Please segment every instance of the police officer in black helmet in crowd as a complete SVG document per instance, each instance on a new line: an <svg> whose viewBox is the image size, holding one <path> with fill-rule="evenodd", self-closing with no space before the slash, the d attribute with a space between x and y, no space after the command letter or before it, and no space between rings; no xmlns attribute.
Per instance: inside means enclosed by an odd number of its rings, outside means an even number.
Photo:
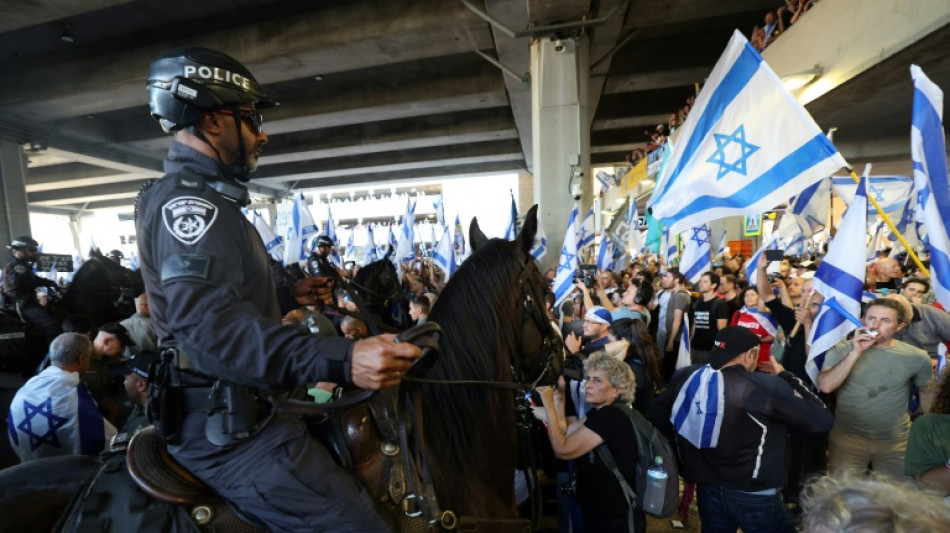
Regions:
<svg viewBox="0 0 950 533"><path fill-rule="evenodd" d="M42 329L47 345L62 333L61 322L49 309L39 304L36 295L36 290L41 287L58 288L55 282L38 277L34 272L34 264L37 259L39 244L29 236L19 236L8 247L12 252L14 258L3 268L2 284L6 307L16 310L24 321L29 322Z"/></svg>
<svg viewBox="0 0 950 533"><path fill-rule="evenodd" d="M186 396L179 441L169 444L169 451L182 464L243 511L275 531L385 531L391 528L356 479L336 465L322 446L309 435L301 418L273 414L260 399L321 380L376 390L397 385L421 350L385 335L354 342L342 337L318 337L283 325L265 250L258 234L239 209L248 203L247 182L267 141L258 109L272 104L250 72L238 60L204 47L170 50L153 62L147 83L151 113L174 138L165 161L166 175L142 192L136 202L136 225L140 260L155 328L163 346L176 345L190 370L202 373L216 389L228 389L235 405L202 405L203 400ZM243 410L251 404L252 419L236 421L249 430L228 433L229 424L215 423L214 418Z"/></svg>

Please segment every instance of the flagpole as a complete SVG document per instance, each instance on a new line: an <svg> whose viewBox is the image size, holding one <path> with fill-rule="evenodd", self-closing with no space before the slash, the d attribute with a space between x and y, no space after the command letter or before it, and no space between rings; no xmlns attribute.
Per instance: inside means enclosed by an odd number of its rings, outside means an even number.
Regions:
<svg viewBox="0 0 950 533"><path fill-rule="evenodd" d="M873 195L868 195L868 199L874 206L889 228L892 233L897 236L899 241L907 251L909 256L913 259L918 268L929 278L929 270L923 264L912 248L885 213L876 200ZM849 168L850 175L855 182L860 184L860 179L853 170Z"/></svg>

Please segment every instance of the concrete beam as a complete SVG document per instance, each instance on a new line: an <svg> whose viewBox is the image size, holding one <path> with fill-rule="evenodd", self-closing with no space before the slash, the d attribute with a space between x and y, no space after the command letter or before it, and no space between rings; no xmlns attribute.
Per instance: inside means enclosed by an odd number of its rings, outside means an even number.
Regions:
<svg viewBox="0 0 950 533"><path fill-rule="evenodd" d="M666 71L645 72L641 73L610 76L607 81L604 93L609 94L625 93L657 89L664 89L687 86L693 83L698 83L702 84L711 71L714 64L706 66L684 68Z"/></svg>
<svg viewBox="0 0 950 533"><path fill-rule="evenodd" d="M624 22L628 12L629 0L608 0L599 2L597 16L605 16L609 13L614 13L613 17L603 24L592 28L589 43L589 71L581 74L589 77L588 86L588 119L593 122L601 97L604 92L608 73L613 59L614 49L622 38ZM636 30L627 30L627 34L633 34Z"/></svg>
<svg viewBox="0 0 950 533"><path fill-rule="evenodd" d="M452 164L465 164L495 161L516 161L515 166L522 167L522 160L517 142L509 140L411 150L395 153L383 153L288 163L259 168L255 182L275 184L333 176L350 175L446 166Z"/></svg>
<svg viewBox="0 0 950 533"><path fill-rule="evenodd" d="M0 33L38 25L114 6L132 2L134 0L46 0L35 2L24 2L20 0L2 0L0 4L0 13L4 13L0 20ZM61 32L65 27L58 28Z"/></svg>
<svg viewBox="0 0 950 533"><path fill-rule="evenodd" d="M510 111L505 107L498 108L376 122L271 136L260 163L265 165L306 160L383 152L518 138L518 134L512 123Z"/></svg>
<svg viewBox="0 0 950 533"><path fill-rule="evenodd" d="M521 145L525 163L529 172L533 167L533 155L531 125L530 55L530 38L513 38L494 27L490 27L497 57L501 63L518 73L527 75L528 83L516 80L510 75L503 76L512 115L514 119ZM530 20L526 2L522 0L486 0L485 5L488 14L497 20L502 21L510 27L519 29L528 27Z"/></svg>
<svg viewBox="0 0 950 533"><path fill-rule="evenodd" d="M426 168L415 170L385 172L304 180L297 183L297 188L312 188L342 186L355 186L370 184L378 188L384 187L397 182L423 179L446 179L498 174L506 172L517 172L523 169L523 164L510 161L495 161L490 162L450 166Z"/></svg>
<svg viewBox="0 0 950 533"><path fill-rule="evenodd" d="M764 16L766 9L778 7L776 3L764 3L760 0L731 0L727 2L709 2L702 0L666 0L660 3L653 0L631 0L630 12L636 14L627 24L640 27L668 24L707 18L724 17L746 12L760 12Z"/></svg>
<svg viewBox="0 0 950 533"><path fill-rule="evenodd" d="M655 126L662 123L666 123L670 115L676 110L672 110L668 113L634 116L596 120L592 126L592 131L597 131L619 129L634 129L642 127L650 127L655 128Z"/></svg>
<svg viewBox="0 0 950 533"><path fill-rule="evenodd" d="M0 110L24 118L50 122L64 116L80 116L140 105L144 102L144 77L150 62L168 48L178 45L206 46L226 51L243 62L264 85L402 61L409 61L471 50L473 44L480 49L492 47L487 25L459 3L440 0L421 0L412 2L375 2L370 10L364 3L343 2L285 19L258 20L243 26L210 31L207 27L180 42L144 42L135 35L129 35L124 46L111 42L90 45L73 55L63 54L55 64L37 66L32 64L13 65L4 74L5 82L0 89ZM110 98L101 98L106 89Z"/></svg>

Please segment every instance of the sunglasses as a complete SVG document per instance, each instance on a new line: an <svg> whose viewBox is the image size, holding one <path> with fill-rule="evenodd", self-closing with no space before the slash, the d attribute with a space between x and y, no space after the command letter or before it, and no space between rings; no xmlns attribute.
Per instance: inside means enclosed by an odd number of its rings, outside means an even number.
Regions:
<svg viewBox="0 0 950 533"><path fill-rule="evenodd" d="M227 115L232 115L233 117L236 113L240 118L249 120L254 130L258 134L262 132L263 117L257 110L249 110L239 109L235 110L225 109L219 109L217 112Z"/></svg>

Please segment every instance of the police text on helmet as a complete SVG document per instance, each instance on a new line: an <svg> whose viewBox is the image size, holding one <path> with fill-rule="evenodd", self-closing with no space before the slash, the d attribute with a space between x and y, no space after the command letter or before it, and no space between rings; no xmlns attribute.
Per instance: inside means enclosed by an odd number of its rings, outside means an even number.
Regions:
<svg viewBox="0 0 950 533"><path fill-rule="evenodd" d="M240 74L232 72L226 69L215 67L188 65L184 65L184 76L189 79L200 78L226 82L236 85L246 90L250 90L250 82L248 78Z"/></svg>

